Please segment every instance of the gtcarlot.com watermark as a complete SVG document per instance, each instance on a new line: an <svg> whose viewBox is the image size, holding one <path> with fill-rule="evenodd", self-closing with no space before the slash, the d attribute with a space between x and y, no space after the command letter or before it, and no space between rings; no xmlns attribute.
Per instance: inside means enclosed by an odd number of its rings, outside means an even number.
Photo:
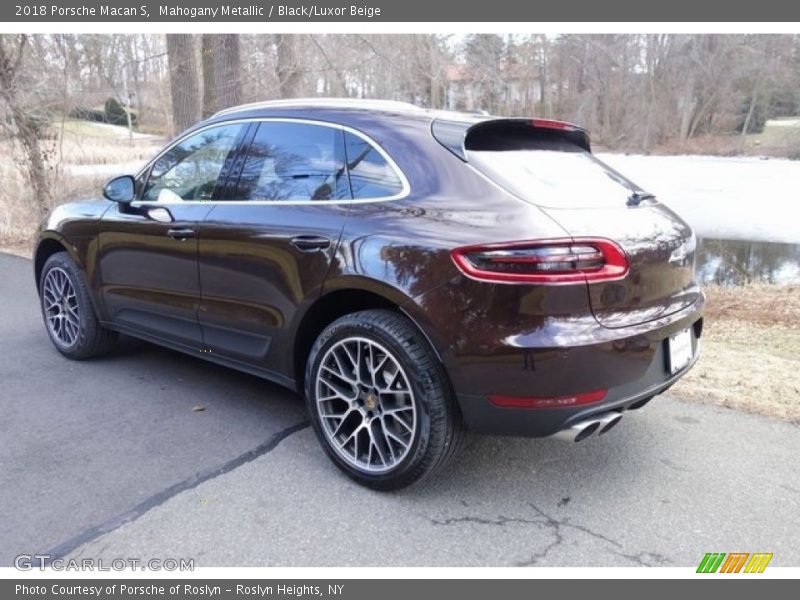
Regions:
<svg viewBox="0 0 800 600"><path fill-rule="evenodd" d="M14 564L15 568L22 571L39 570L49 569L55 571L123 571L127 570L146 571L194 571L194 559L176 558L157 558L143 559L131 557L107 559L95 558L68 559L60 558L53 558L48 554L22 554L15 557Z"/></svg>

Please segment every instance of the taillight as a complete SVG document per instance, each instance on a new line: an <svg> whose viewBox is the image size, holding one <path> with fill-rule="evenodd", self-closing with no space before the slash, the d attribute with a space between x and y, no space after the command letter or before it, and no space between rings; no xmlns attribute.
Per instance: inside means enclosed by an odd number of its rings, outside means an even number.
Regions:
<svg viewBox="0 0 800 600"><path fill-rule="evenodd" d="M624 251L615 243L609 240L593 238L574 238L562 240L530 241L470 246L454 249L451 254L455 263L463 273L474 279L493 282L559 284L585 282L612 281L624 278L628 272L629 264Z"/></svg>

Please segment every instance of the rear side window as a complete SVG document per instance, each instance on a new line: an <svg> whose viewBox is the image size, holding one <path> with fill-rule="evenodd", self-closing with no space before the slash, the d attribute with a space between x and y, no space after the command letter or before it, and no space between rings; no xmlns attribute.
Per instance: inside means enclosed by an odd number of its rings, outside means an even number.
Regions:
<svg viewBox="0 0 800 600"><path fill-rule="evenodd" d="M362 138L349 132L345 132L345 141L347 162L353 198L358 199L372 199L392 197L400 194L403 190L403 183L395 169L379 151L368 142Z"/></svg>
<svg viewBox="0 0 800 600"><path fill-rule="evenodd" d="M518 197L544 207L569 208L623 206L630 195L640 188L597 159L589 152L562 137L556 132L532 128L505 128L488 128L473 140L468 136L466 142L467 161L475 168Z"/></svg>
<svg viewBox="0 0 800 600"><path fill-rule="evenodd" d="M252 142L239 179L237 198L248 200L320 200L350 198L350 191L346 175L343 136L341 129L304 123L276 122L260 122Z"/></svg>

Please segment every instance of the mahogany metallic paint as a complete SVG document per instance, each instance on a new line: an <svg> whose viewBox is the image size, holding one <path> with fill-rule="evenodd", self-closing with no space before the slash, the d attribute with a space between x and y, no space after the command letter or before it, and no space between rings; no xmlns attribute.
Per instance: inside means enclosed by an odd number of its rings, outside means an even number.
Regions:
<svg viewBox="0 0 800 600"><path fill-rule="evenodd" d="M193 129L235 120L247 123L273 118L338 124L367 136L393 159L409 184L402 198L375 201L237 202L230 196L186 203L135 202L129 205L100 200L61 205L42 224L35 256L36 279L48 255L66 249L85 274L99 319L104 326L301 389L306 354L315 337L327 323L350 310L389 306L406 314L427 337L443 364L467 425L475 431L531 436L547 436L591 414L640 406L668 387L687 370L671 375L666 366L666 337L690 327L695 348L701 333L704 297L693 280L694 237L688 225L659 203L599 209L543 208L516 197L479 172L431 134L441 116L423 110L382 110L301 104L296 106L252 106L216 115ZM450 257L455 248L563 238L603 238L623 250L629 269L614 281L579 281L570 285L512 284L476 280L462 272ZM439 134L456 144L472 125L492 120L474 116L441 120ZM580 398L590 392L592 401L529 409L490 398ZM170 222L157 221L148 211L164 207L172 217ZM292 241L300 236L319 246L303 250ZM217 189L228 195L231 187L221 180Z"/></svg>

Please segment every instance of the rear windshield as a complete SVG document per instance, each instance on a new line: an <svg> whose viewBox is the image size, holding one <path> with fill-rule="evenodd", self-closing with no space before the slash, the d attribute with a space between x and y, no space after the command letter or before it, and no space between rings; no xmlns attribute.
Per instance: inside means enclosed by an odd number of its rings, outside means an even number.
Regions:
<svg viewBox="0 0 800 600"><path fill-rule="evenodd" d="M527 144L522 144L519 139L510 139L507 148L496 138L490 143L468 143L466 155L469 163L479 171L518 197L544 207L569 208L623 206L634 191L640 191L637 186L578 146L562 141L536 139L532 135Z"/></svg>

